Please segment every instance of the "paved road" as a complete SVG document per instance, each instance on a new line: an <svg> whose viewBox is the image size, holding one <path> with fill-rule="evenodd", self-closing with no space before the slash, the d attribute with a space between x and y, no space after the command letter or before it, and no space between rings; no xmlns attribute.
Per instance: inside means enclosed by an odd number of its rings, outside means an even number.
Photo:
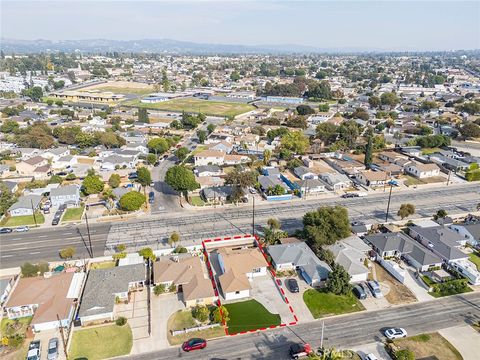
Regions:
<svg viewBox="0 0 480 360"><path fill-rule="evenodd" d="M404 327L410 335L434 331L464 324L470 324L480 320L480 293L471 293L466 295L456 296L404 306L377 311L365 312L344 316L325 319L324 345L328 347L334 347L338 349L346 349L360 345L385 340L380 330L394 326ZM321 335L321 322L317 321L305 323L292 327L275 329L268 331L219 339L210 341L206 349L189 353L184 353L177 347L152 353L148 353L127 357L135 360L158 359L175 359L179 358L190 359L196 358L207 359L273 359L277 360L288 359L288 349L291 344L303 341L310 343L314 348L319 347Z"/></svg>
<svg viewBox="0 0 480 360"><path fill-rule="evenodd" d="M155 200L151 207L151 214L157 214L168 211L169 212L175 212L181 210L178 194L164 181L167 170L175 165L176 157L171 155L157 166L152 169L152 179L154 183Z"/></svg>
<svg viewBox="0 0 480 360"><path fill-rule="evenodd" d="M166 212L148 219L137 219L110 225L92 224L92 239L95 249L95 255L100 256L106 241L113 247L115 243L125 243L133 250L149 245L154 248L163 248L169 246L166 242L172 231L178 231L181 236L181 245L198 245L200 240L213 237L252 232L252 209L248 207L228 208L209 208L202 210L192 210L180 212ZM285 230L292 231L302 226L301 218L303 214L316 208L321 205L331 205L338 204L347 207L352 220L371 220L379 222L384 221L388 193L379 192L363 198L343 199L337 197L320 200L312 199L293 201L286 203L268 203L264 202L256 207L256 231L260 231L268 218L277 216ZM60 227L56 228L33 230L27 233L14 233L0 236L0 268L6 268L20 265L25 261L58 260L58 249L72 245L76 247L78 255L87 254L82 237L75 233L76 228ZM391 214L395 214L401 204L407 202L415 205L419 216L430 216L443 207L449 214L474 211L480 200L480 184L462 184L435 188L411 190L406 192L393 192L391 204ZM86 230L82 225L80 228L85 239Z"/></svg>

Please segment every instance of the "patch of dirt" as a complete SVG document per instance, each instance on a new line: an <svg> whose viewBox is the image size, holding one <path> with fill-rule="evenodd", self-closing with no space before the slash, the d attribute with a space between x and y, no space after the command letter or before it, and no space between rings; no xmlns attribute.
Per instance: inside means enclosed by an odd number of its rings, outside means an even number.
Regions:
<svg viewBox="0 0 480 360"><path fill-rule="evenodd" d="M394 305L401 304L413 303L417 301L415 295L404 285L397 280L391 275L380 265L376 263L373 263L375 267L376 276L378 281L385 287L389 287L389 290L385 297L389 303Z"/></svg>

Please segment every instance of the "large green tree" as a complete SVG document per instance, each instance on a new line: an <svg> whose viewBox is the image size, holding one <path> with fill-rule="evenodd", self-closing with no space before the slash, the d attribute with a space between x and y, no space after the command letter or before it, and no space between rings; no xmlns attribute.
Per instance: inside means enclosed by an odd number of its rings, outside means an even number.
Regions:
<svg viewBox="0 0 480 360"><path fill-rule="evenodd" d="M336 206L324 206L319 208L315 211L306 213L303 218L304 231L303 229L305 238L314 249L317 249L321 246L334 244L338 240L346 237L350 235L350 224L348 216L348 212L346 208L338 205Z"/></svg>
<svg viewBox="0 0 480 360"><path fill-rule="evenodd" d="M309 140L302 132L298 131L292 131L294 132L289 132L282 136L281 143L281 148L291 151L296 154L301 155L305 154L308 149L309 145Z"/></svg>
<svg viewBox="0 0 480 360"><path fill-rule="evenodd" d="M341 265L334 263L332 269L328 276L325 286L326 291L330 292L337 295L346 295L350 293L351 289L350 276L346 270Z"/></svg>
<svg viewBox="0 0 480 360"><path fill-rule="evenodd" d="M386 105L392 107L396 106L399 102L400 100L396 94L391 92L386 92L382 94L380 98L381 102L382 105Z"/></svg>
<svg viewBox="0 0 480 360"><path fill-rule="evenodd" d="M339 127L334 124L326 122L317 125L316 130L316 136L326 144L327 146L334 142L337 138L339 134L338 132L338 128Z"/></svg>
<svg viewBox="0 0 480 360"><path fill-rule="evenodd" d="M10 207L12 205L16 202L16 198L15 197L11 192L7 185L2 182L0 182L0 216L1 216L6 213L6 212Z"/></svg>
<svg viewBox="0 0 480 360"><path fill-rule="evenodd" d="M151 174L149 170L145 167L141 167L137 169L137 177L138 175L137 181L144 187L148 186L152 181Z"/></svg>
<svg viewBox="0 0 480 360"><path fill-rule="evenodd" d="M82 183L82 191L86 194L88 195L93 194L97 194L103 191L104 187L104 183L100 178L98 175L92 174L85 177Z"/></svg>
<svg viewBox="0 0 480 360"><path fill-rule="evenodd" d="M129 211L135 211L141 208L141 206L145 203L146 199L145 195L137 191L130 191L125 194L121 197L119 201L119 205L122 210Z"/></svg>
<svg viewBox="0 0 480 360"><path fill-rule="evenodd" d="M179 192L185 192L192 191L199 188L199 184L196 182L195 177L192 171L184 166L174 166L169 169L166 174L165 181L169 185L175 190Z"/></svg>
<svg viewBox="0 0 480 360"><path fill-rule="evenodd" d="M150 152L159 155L165 153L170 147L169 143L165 138L161 137L157 137L150 140L147 144L147 146Z"/></svg>

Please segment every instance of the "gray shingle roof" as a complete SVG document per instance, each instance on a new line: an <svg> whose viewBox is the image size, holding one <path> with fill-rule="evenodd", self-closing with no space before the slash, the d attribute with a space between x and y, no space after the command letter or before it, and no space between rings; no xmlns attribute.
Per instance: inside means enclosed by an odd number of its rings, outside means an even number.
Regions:
<svg viewBox="0 0 480 360"><path fill-rule="evenodd" d="M33 208L36 209L41 201L42 197L41 195L27 195L25 196L21 196L16 203L13 204L9 209L9 211L25 208L31 209L33 203Z"/></svg>
<svg viewBox="0 0 480 360"><path fill-rule="evenodd" d="M79 194L79 189L77 185L68 185L66 186L62 186L57 188L50 191L50 197L73 195Z"/></svg>

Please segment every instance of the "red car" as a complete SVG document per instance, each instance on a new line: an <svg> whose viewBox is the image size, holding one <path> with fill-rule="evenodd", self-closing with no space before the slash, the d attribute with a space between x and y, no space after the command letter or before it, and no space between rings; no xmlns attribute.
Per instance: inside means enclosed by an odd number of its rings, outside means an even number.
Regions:
<svg viewBox="0 0 480 360"><path fill-rule="evenodd" d="M205 339L199 338L193 338L188 340L182 344L182 350L186 352L188 352L194 350L204 349L207 345L207 343Z"/></svg>

